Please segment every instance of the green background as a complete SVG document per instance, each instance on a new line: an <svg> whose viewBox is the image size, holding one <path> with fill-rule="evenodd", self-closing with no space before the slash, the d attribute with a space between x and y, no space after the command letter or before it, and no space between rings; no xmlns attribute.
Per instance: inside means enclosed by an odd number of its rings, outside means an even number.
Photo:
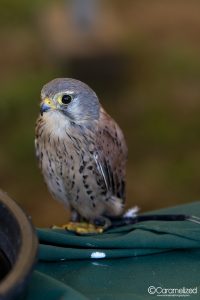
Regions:
<svg viewBox="0 0 200 300"><path fill-rule="evenodd" d="M37 232L40 240L39 251L39 261L35 269L28 288L26 300L44 299L46 298L54 300L63 299L63 300L74 299L81 300L85 299L112 300L132 299L136 300L157 299L157 293L151 295L147 289L152 286L167 289L194 289L195 293L189 295L189 299L199 299L200 287L199 280L200 260L199 262L200 246L200 237L199 224L187 221L148 221L136 224L113 229L98 235L78 236L75 234L61 230L39 229ZM199 216L200 203L196 202L188 205L179 205L179 206L152 212L152 214L186 214ZM97 259L92 258L94 253L104 254L105 258ZM176 293L175 298L179 298Z"/></svg>

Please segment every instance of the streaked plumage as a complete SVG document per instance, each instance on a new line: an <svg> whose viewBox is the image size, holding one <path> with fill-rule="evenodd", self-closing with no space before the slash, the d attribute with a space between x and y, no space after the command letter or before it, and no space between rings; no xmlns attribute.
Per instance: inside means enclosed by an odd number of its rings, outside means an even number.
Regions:
<svg viewBox="0 0 200 300"><path fill-rule="evenodd" d="M55 199L59 200L70 207L70 209L88 221L92 221L101 217L112 217L122 215L124 209L125 195L125 173L127 154L127 148L122 131L117 124L104 110L100 104L98 98L92 89L78 80L64 78L53 80L44 86L41 93L41 115L37 118L35 146L40 167L49 190ZM62 101L69 102L68 104L63 104Z"/></svg>

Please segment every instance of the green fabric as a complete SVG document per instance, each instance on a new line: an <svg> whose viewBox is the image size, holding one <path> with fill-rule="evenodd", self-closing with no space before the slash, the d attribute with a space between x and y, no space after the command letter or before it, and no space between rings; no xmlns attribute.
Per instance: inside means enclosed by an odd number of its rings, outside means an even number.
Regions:
<svg viewBox="0 0 200 300"><path fill-rule="evenodd" d="M197 294L191 294L189 299L197 299L200 295L200 225L187 221L180 222L152 221L147 221L117 229L113 229L103 234L95 235L80 236L62 230L40 229L37 230L40 242L39 251L39 261L32 276L28 289L27 300L46 299L59 300L78 299L76 300L88 299L109 300L134 299L140 300L154 298L155 300L156 295L151 296L148 292L148 287L152 286L166 288L197 288ZM151 212L152 214L163 213L185 214L190 215L200 216L200 202L196 202L191 204ZM97 259L96 256L101 258Z"/></svg>

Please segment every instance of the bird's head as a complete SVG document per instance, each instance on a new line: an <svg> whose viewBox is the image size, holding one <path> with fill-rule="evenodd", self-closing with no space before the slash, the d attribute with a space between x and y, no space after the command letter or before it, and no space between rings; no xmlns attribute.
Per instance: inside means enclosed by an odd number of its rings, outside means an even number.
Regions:
<svg viewBox="0 0 200 300"><path fill-rule="evenodd" d="M99 116L100 106L98 98L94 91L90 87L84 83L80 81L74 79L66 78L57 78L44 85L41 92L41 104L40 109L41 115L48 113L53 113L55 112L59 114L60 113L72 120L77 121L97 120Z"/></svg>

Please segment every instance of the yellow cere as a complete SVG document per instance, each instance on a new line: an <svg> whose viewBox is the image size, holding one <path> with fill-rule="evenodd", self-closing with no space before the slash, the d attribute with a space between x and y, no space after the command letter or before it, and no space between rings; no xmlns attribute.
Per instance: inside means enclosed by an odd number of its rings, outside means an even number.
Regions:
<svg viewBox="0 0 200 300"><path fill-rule="evenodd" d="M48 105L50 108L55 109L56 108L51 99L47 98L45 98L43 102L44 102L44 104Z"/></svg>

